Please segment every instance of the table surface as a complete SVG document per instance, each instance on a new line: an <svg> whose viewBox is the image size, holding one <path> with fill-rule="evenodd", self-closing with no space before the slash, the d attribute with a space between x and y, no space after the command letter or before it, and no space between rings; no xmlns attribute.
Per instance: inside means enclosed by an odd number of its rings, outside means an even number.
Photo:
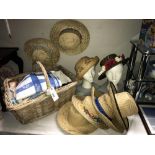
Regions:
<svg viewBox="0 0 155 155"><path fill-rule="evenodd" d="M45 117L31 123L22 125L19 121L18 122L12 113L10 112L6 112L4 113L3 114L3 118L4 119L0 120L0 134L24 134L28 135L29 134L54 135L64 135L68 134L66 133L60 129L56 122L56 118L57 112L55 112ZM129 118L130 127L128 132L122 134L131 135L147 135L147 133L139 116L140 115L135 115L127 118ZM121 134L111 129L105 130L101 129L97 129L97 130L90 134L93 135L119 135Z"/></svg>

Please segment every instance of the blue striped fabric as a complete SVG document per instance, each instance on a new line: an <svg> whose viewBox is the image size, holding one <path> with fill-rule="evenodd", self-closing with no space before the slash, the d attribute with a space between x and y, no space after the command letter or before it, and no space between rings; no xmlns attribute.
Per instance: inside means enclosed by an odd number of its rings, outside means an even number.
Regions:
<svg viewBox="0 0 155 155"><path fill-rule="evenodd" d="M23 98L23 97L27 97L37 94L41 94L39 93L43 92L43 88L45 90L46 88L45 87L46 85L44 76L40 74L40 75L38 74L32 73L28 75L27 75L17 87L16 90L16 94L17 100ZM55 88L55 89L61 87L62 84L60 80L56 76L48 74L48 75L50 82L51 86Z"/></svg>

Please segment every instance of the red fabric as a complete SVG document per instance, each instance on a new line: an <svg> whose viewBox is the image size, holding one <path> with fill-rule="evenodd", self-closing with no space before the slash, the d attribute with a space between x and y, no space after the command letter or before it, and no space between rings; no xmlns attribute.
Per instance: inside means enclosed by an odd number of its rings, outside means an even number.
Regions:
<svg viewBox="0 0 155 155"><path fill-rule="evenodd" d="M109 59L105 64L105 69L108 70L115 65L116 65L117 61L116 63L115 59Z"/></svg>

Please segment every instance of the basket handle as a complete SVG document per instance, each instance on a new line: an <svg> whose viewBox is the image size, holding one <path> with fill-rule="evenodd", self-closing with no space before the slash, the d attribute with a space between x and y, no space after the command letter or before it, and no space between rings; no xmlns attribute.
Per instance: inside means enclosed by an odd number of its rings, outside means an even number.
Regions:
<svg viewBox="0 0 155 155"><path fill-rule="evenodd" d="M51 87L50 81L48 77L48 75L45 68L40 61L35 62L38 64L42 71L45 77L45 79L47 87L47 92L48 96L50 94L52 97L55 102L58 98L59 98L54 88L55 87Z"/></svg>
<svg viewBox="0 0 155 155"><path fill-rule="evenodd" d="M51 88L50 79L49 81L48 75L45 68L40 61L35 62L38 64L41 69L41 70L43 73L45 77L45 80L47 85L47 89Z"/></svg>

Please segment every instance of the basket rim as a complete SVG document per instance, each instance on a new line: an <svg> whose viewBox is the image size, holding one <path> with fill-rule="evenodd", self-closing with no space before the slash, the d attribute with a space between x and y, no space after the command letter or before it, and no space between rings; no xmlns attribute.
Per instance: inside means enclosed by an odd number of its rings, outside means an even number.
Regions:
<svg viewBox="0 0 155 155"><path fill-rule="evenodd" d="M35 104L37 102L42 102L42 100L46 99L51 96L45 94L47 93L44 92L35 98L33 99L27 100L29 99L24 99L23 101L18 104L12 104L11 102L9 97L8 96L8 92L7 92L9 88L9 85L8 84L10 80L13 80L11 79L7 79L9 78L5 79L4 84L5 82L5 104L8 110L18 110L28 106L28 105ZM64 91L66 91L74 86L78 85L77 84L77 81L73 81L75 82L72 82L66 85L56 89L56 92L59 94ZM6 97L7 99L8 97L9 101L6 101Z"/></svg>

